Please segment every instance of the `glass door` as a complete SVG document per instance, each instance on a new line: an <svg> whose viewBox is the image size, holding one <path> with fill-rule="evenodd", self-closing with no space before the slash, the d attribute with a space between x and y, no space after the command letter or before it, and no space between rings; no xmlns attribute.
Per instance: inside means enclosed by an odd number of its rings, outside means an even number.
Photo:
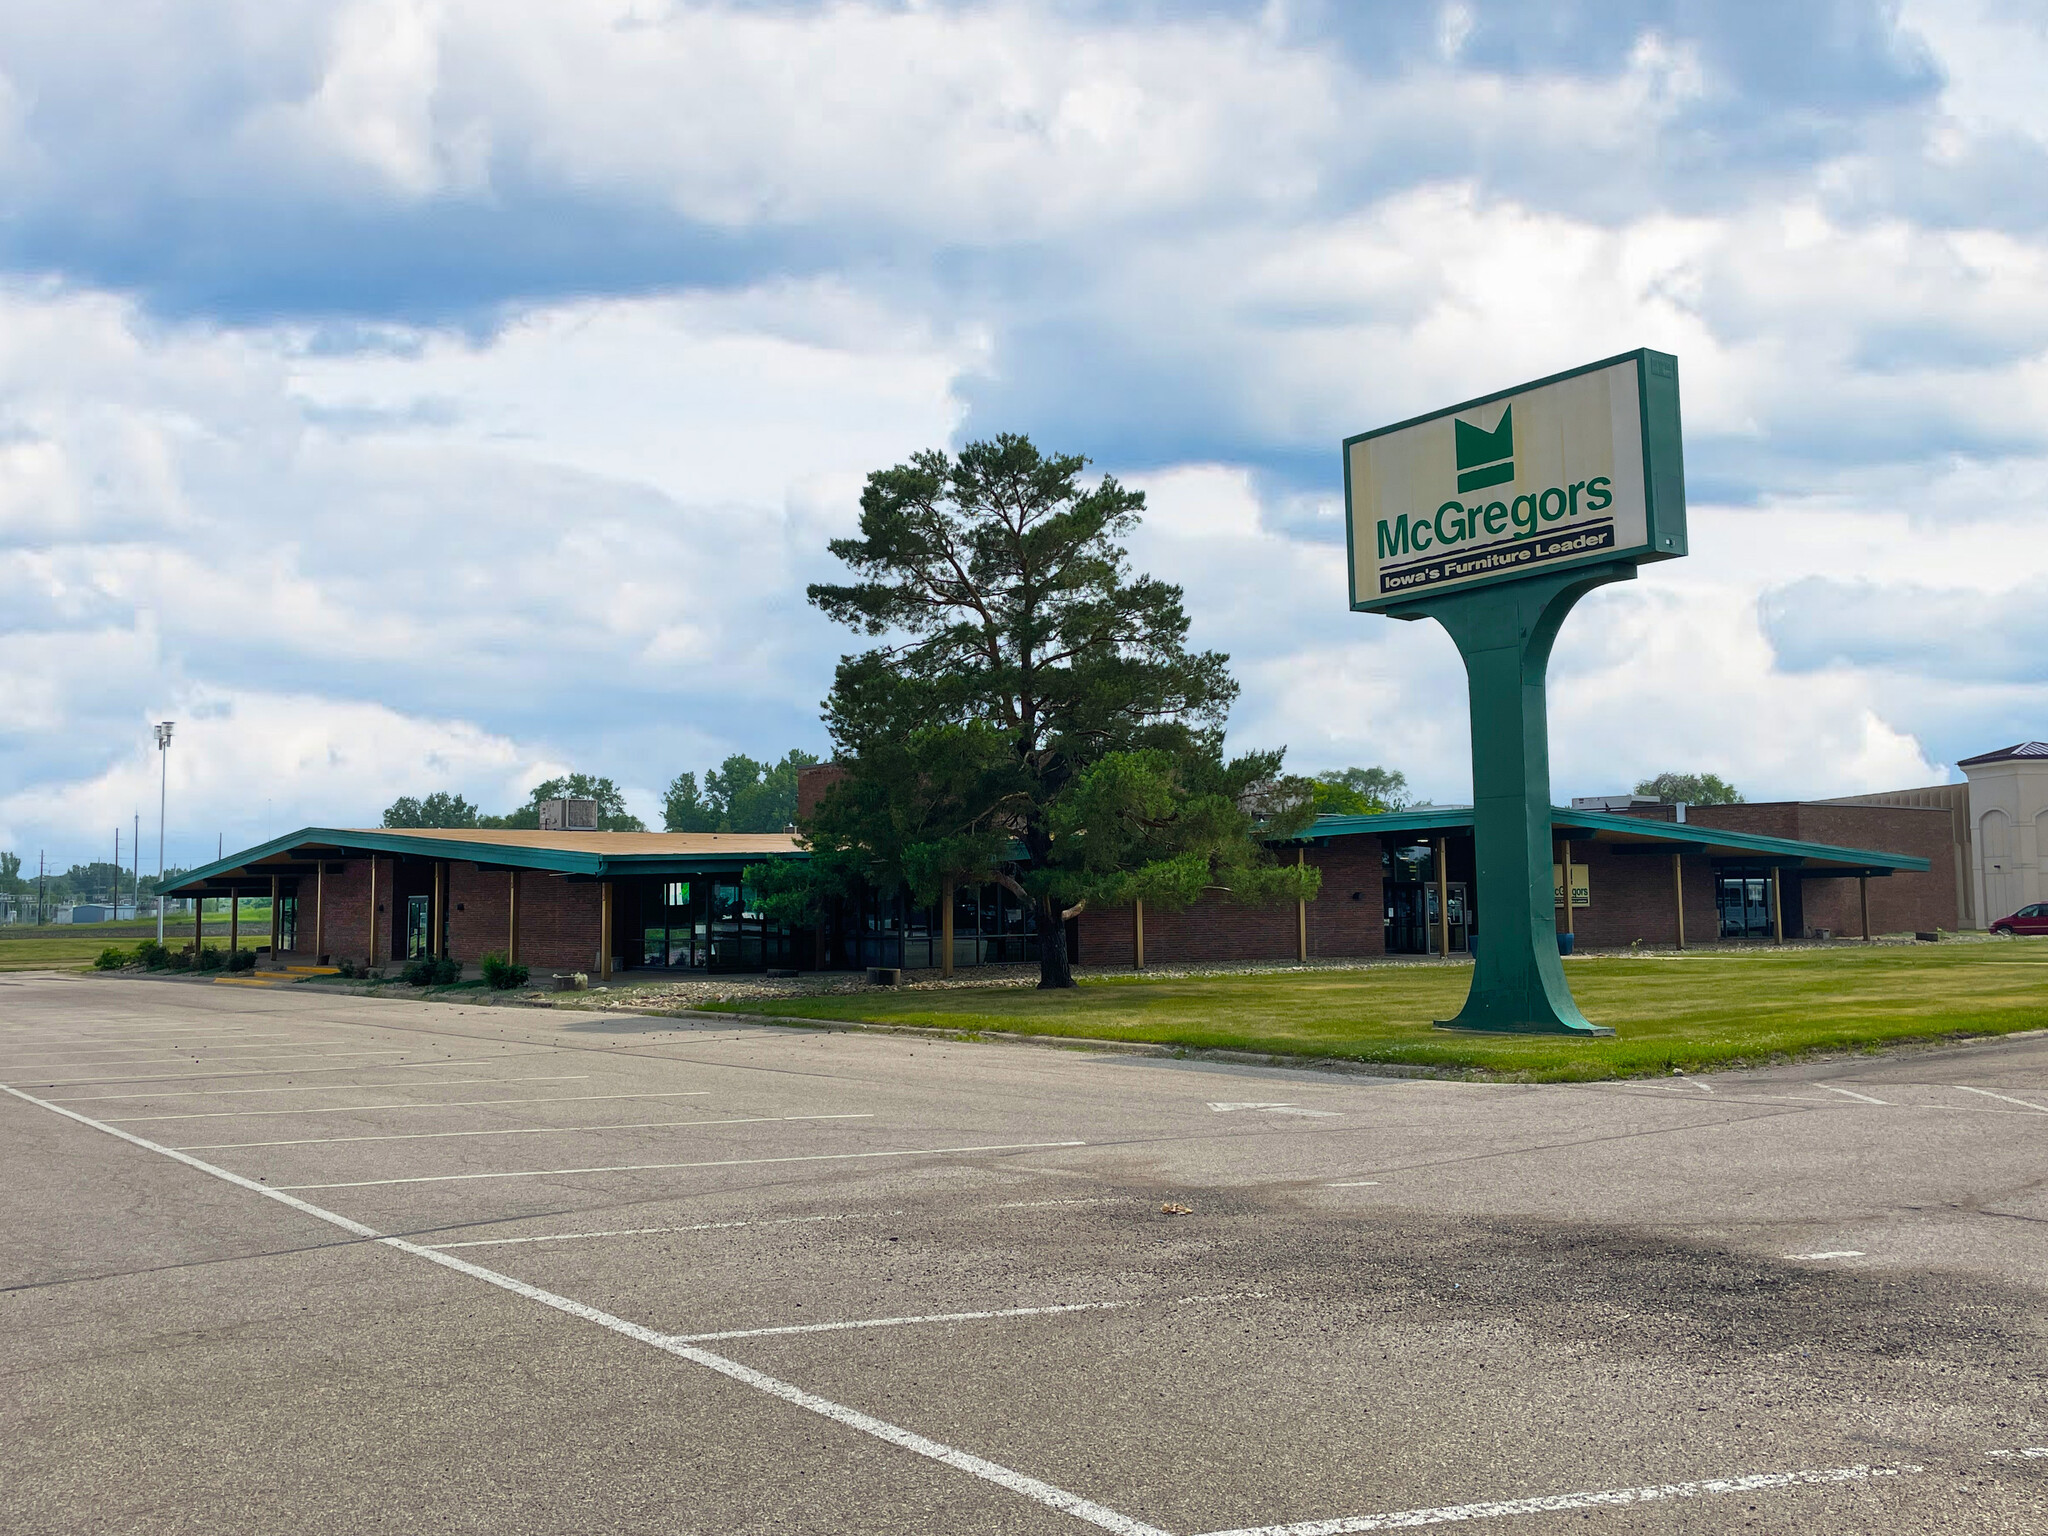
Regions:
<svg viewBox="0 0 2048 1536"><path fill-rule="evenodd" d="M431 916L431 896L417 893L406 898L404 953L407 960L424 958L428 952Z"/></svg>

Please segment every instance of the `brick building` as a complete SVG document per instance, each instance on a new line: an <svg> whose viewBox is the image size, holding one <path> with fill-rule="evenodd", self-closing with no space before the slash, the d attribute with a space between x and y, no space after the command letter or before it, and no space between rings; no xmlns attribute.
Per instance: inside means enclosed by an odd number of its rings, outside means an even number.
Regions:
<svg viewBox="0 0 2048 1536"><path fill-rule="evenodd" d="M191 872L172 895L271 895L273 959L387 966L428 954L472 962L494 949L534 968L605 973L612 967L723 971L941 965L945 914L898 891L833 903L815 928L789 929L767 919L742 876L748 864L807 856L795 835L309 828ZM1623 811L1555 808L1557 926L1586 947L1715 943L1956 928L1967 864L1956 856L1952 812L1940 804L1789 802L1684 809L1645 802ZM1326 818L1274 851L1322 871L1316 901L1253 909L1210 898L1180 912L1089 909L1069 927L1075 959L1098 966L1468 952L1485 928L1475 904L1471 809L1436 806L1383 815ZM1038 943L1029 912L1002 886L958 888L951 922L955 966L1033 960ZM823 771L804 785L806 811L831 778ZM1567 865L1573 900L1562 904Z"/></svg>

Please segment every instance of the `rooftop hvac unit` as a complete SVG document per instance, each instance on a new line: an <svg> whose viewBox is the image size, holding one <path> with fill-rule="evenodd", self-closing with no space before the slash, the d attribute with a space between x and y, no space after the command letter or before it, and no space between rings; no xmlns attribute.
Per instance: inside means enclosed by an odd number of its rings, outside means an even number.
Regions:
<svg viewBox="0 0 2048 1536"><path fill-rule="evenodd" d="M594 831L599 830L597 800L581 798L558 798L540 802L538 808L539 828L545 831Z"/></svg>

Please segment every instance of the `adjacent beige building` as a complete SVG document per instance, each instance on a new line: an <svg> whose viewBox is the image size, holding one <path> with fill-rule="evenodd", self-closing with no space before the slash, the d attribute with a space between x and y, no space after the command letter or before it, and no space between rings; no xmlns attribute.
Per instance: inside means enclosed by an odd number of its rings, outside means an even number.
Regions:
<svg viewBox="0 0 2048 1536"><path fill-rule="evenodd" d="M2048 900L2048 876L2044 876L2044 860L2048 860L2048 744L2034 740L1959 761L1968 781L1978 927L1989 923L2027 904Z"/></svg>

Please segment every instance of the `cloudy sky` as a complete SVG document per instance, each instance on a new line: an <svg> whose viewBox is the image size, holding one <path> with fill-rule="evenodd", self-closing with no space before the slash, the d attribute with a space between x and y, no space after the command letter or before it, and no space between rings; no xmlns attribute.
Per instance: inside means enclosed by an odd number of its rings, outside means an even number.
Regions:
<svg viewBox="0 0 2048 1536"><path fill-rule="evenodd" d="M495 809L565 767L615 775L644 816L677 769L825 744L816 709L844 640L803 604L871 468L1005 429L1087 456L1151 496L1135 562L1185 586L1199 641L1230 651L1245 686L1234 742L1286 746L1297 769L1383 762L1441 801L1469 793L1462 673L1442 633L1346 611L1337 443L1344 435L1641 344L1681 358L1694 554L1585 601L1560 641L1551 699L1557 795L1614 791L1667 766L1717 770L1761 798L1940 782L1957 757L2048 732L2048 28L2036 0L1462 3L1350 0L762 4L621 0L102 0L88 29L73 8L0 0L0 848L90 858L139 810L153 844L157 782L149 722L173 717L171 863L309 822L363 824L396 794L452 787Z"/></svg>

